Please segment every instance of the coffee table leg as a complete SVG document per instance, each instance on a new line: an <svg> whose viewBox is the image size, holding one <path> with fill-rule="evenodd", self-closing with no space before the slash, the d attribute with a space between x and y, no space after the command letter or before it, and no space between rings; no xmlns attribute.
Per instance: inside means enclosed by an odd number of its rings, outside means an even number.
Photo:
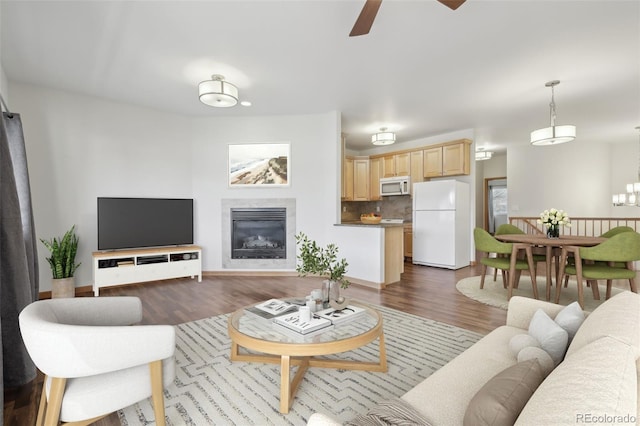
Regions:
<svg viewBox="0 0 640 426"><path fill-rule="evenodd" d="M292 380L290 375L291 363L291 357L282 355L281 358L281 380L280 403L280 412L284 414L288 413L292 404L293 399L304 376L309 367L309 357L303 358L299 364L296 373Z"/></svg>
<svg viewBox="0 0 640 426"><path fill-rule="evenodd" d="M239 350L238 344L232 341L230 351L230 360L233 361L238 360Z"/></svg>
<svg viewBox="0 0 640 426"><path fill-rule="evenodd" d="M381 333L379 337L379 356L380 362L381 372L387 372L388 370L386 355L386 350L384 340L384 333Z"/></svg>
<svg viewBox="0 0 640 426"><path fill-rule="evenodd" d="M291 395L290 388L290 356L283 355L281 358L281 379L280 402L280 412L284 414L289 413Z"/></svg>

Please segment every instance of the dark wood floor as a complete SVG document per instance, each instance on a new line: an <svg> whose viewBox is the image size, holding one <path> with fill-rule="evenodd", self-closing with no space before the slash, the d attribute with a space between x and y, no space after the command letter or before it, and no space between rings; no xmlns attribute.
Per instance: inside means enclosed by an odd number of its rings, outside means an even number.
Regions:
<svg viewBox="0 0 640 426"><path fill-rule="evenodd" d="M101 296L116 296L127 295L140 297L143 304L143 324L177 324L230 312L249 304L272 298L299 296L309 294L312 289L320 287L321 279L293 277L207 276L201 283L188 279L178 279L106 289L101 291ZM348 297L389 307L485 334L503 324L506 318L506 311L475 302L458 293L455 288L456 281L466 277L479 275L479 268L471 267L453 271L414 265L407 263L400 283L392 285L381 291L353 285L342 293ZM4 411L4 426L34 425L42 380L39 378L24 386L5 390ZM113 414L95 424L99 426L115 426L120 424L117 415Z"/></svg>

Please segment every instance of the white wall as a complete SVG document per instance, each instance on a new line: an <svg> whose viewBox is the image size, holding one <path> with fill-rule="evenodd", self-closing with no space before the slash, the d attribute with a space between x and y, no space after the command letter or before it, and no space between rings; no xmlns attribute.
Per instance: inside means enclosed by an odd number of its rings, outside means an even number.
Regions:
<svg viewBox="0 0 640 426"><path fill-rule="evenodd" d="M555 146L536 147L529 145L515 145L508 148L507 174L509 193L509 216L536 216L545 209L554 208L566 210L570 216L580 217L609 216L611 201L610 188L611 164L611 145L606 143L583 145L577 141Z"/></svg>
<svg viewBox="0 0 640 426"><path fill-rule="evenodd" d="M339 115L335 112L305 116L232 118L191 118L81 95L11 82L12 110L21 113L24 127L33 201L36 233L39 238L61 236L71 225L76 224L80 240L78 261L83 262L76 275L76 286L91 284L91 253L97 249L96 198L102 196L186 197L195 199L195 243L203 247L203 270L215 270L221 268L220 245L220 199L225 198L259 197L263 198L292 197L297 199L297 228L323 244L329 242L336 231L334 225L339 209L338 193ZM267 189L228 189L227 184L227 144L231 143L287 141L291 143L291 186L287 188ZM45 258L47 251L40 244L39 251L41 290L50 290L50 273Z"/></svg>
<svg viewBox="0 0 640 426"><path fill-rule="evenodd" d="M639 168L640 156L638 142L631 142L629 143L617 143L611 144L611 182L609 199L610 211L610 216L615 217L636 217L640 216L640 207L619 206L614 208L611 197L613 193L626 193L626 184L640 181L640 172Z"/></svg>
<svg viewBox="0 0 640 426"><path fill-rule="evenodd" d="M0 49L0 92L3 98L8 105L10 105L8 89L8 80L5 73L3 67L2 52ZM0 35L2 30L2 3L0 0Z"/></svg>
<svg viewBox="0 0 640 426"><path fill-rule="evenodd" d="M192 120L193 134L192 154L194 167L189 171L196 205L197 241L207 249L203 266L204 271L218 270L222 267L221 244L221 226L227 226L220 223L222 198L296 198L296 228L324 245L331 241L338 203L336 188L339 177L337 158L339 152L337 120L335 112L316 115L196 119ZM272 189L256 188L229 188L227 184L227 147L229 143L287 142L291 144L290 186Z"/></svg>

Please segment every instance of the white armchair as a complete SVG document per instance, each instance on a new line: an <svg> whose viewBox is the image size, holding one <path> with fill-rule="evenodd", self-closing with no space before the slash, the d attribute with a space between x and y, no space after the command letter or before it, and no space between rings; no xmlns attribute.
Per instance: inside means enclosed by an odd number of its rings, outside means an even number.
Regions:
<svg viewBox="0 0 640 426"><path fill-rule="evenodd" d="M58 425L59 421L80 425L87 425L115 411L152 396L156 425L165 425L163 393L163 388L171 384L175 375L174 359L175 339L175 328L168 325L131 325L140 322L142 315L141 301L136 297L81 297L77 298L42 300L28 305L19 315L20 328L26 348L37 368L45 374L45 378L36 425Z"/></svg>

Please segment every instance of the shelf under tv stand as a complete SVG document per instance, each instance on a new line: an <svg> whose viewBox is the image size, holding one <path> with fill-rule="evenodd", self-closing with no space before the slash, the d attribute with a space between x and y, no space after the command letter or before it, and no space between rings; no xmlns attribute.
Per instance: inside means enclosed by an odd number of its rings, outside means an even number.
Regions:
<svg viewBox="0 0 640 426"><path fill-rule="evenodd" d="M193 278L197 276L198 282L202 282L202 272L201 247L193 245L178 246L93 252L93 290L95 296L99 296L99 288L135 283L185 277L189 276Z"/></svg>

